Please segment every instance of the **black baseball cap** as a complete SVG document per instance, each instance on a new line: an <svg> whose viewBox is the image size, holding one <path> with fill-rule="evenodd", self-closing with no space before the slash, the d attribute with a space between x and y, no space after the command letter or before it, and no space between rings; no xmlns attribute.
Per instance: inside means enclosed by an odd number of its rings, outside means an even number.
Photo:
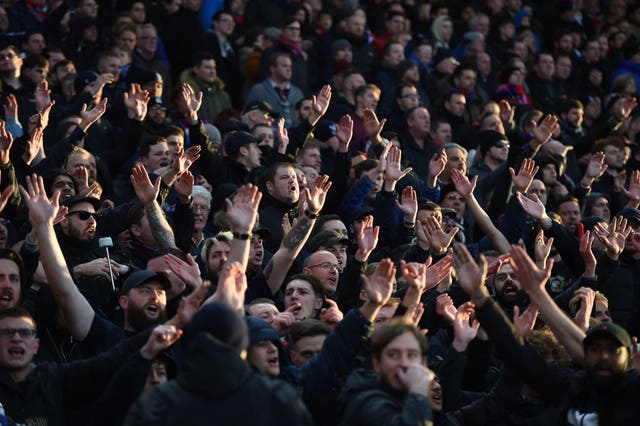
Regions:
<svg viewBox="0 0 640 426"><path fill-rule="evenodd" d="M74 205L83 202L88 202L94 207L95 211L98 211L101 205L101 201L95 197L75 196L71 196L66 198L62 200L60 204L69 208Z"/></svg>
<svg viewBox="0 0 640 426"><path fill-rule="evenodd" d="M312 253L316 251L321 247L332 247L339 244L343 244L349 247L351 243L350 239L345 238L333 231L321 231L309 241L308 246L309 252Z"/></svg>
<svg viewBox="0 0 640 426"><path fill-rule="evenodd" d="M165 291L171 290L171 283L166 275L145 269L136 271L130 274L123 284L120 295L126 295L131 289L142 285L147 283L151 281L155 281L160 283Z"/></svg>
<svg viewBox="0 0 640 426"><path fill-rule="evenodd" d="M252 143L259 143L263 140L263 136L255 136L247 132L243 131L232 131L225 136L224 140L225 152L230 158L234 158L238 156L239 150L242 147L244 147Z"/></svg>
<svg viewBox="0 0 640 426"><path fill-rule="evenodd" d="M275 117L277 114L273 109L271 105L265 101L255 100L247 103L243 109L242 112L243 115L251 111L258 110L269 114Z"/></svg>
<svg viewBox="0 0 640 426"><path fill-rule="evenodd" d="M627 331L622 327L610 322L603 322L590 328L586 332L586 336L583 341L583 347L585 348L597 338L603 336L609 337L613 339L623 346L630 350L632 344L631 339Z"/></svg>

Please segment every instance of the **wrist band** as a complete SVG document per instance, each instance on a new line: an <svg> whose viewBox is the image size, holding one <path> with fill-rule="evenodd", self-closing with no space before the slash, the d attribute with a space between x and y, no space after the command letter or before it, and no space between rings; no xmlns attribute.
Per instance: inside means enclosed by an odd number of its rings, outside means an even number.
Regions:
<svg viewBox="0 0 640 426"><path fill-rule="evenodd" d="M317 219L319 216L319 214L315 214L311 213L307 208L304 212L305 215L310 219Z"/></svg>
<svg viewBox="0 0 640 426"><path fill-rule="evenodd" d="M251 239L252 235L252 233L242 234L235 232L232 233L234 239L243 240L247 240Z"/></svg>

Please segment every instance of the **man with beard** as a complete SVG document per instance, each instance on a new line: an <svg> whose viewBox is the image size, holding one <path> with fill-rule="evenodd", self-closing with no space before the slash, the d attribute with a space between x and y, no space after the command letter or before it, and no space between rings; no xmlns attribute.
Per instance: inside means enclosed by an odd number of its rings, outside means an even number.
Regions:
<svg viewBox="0 0 640 426"><path fill-rule="evenodd" d="M0 311L17 306L20 302L22 297L22 292L21 283L24 278L23 267L23 263L18 253L12 250L5 248L0 248Z"/></svg>
<svg viewBox="0 0 640 426"><path fill-rule="evenodd" d="M283 216L288 213L295 213L300 193L296 173L294 167L289 163L275 163L268 168L263 176L265 191L263 191L265 198L260 207L259 214L262 226L270 230L272 237L266 244L267 249L273 252L279 247L283 237L281 227Z"/></svg>
<svg viewBox="0 0 640 426"><path fill-rule="evenodd" d="M96 313L72 279L53 228L53 221L58 211L58 194L50 201L47 197L42 179L27 177L28 191L21 191L29 209L29 216L31 224L37 235L42 264L54 297L65 318L67 327L72 337L79 341L83 341L83 355L97 354L115 345L127 337L163 320L166 301L166 290L171 288L171 284L165 276L149 271L136 271L124 283L119 303L124 312L124 329L114 325ZM85 236L95 231L95 223L86 223L84 228L71 224L67 226L76 228L72 233ZM90 214L87 222L94 218Z"/></svg>
<svg viewBox="0 0 640 426"><path fill-rule="evenodd" d="M483 283L486 276L486 263L482 258L479 266L460 244L454 248L454 263L461 286L475 304L477 317L483 328L498 347L507 367L547 401L552 401L559 409L556 419L549 419L548 424L561 423L571 425L595 424L606 425L634 424L640 412L636 403L639 393L640 377L635 369L629 370L632 344L628 333L621 327L612 323L601 323L587 330L586 334L555 304L545 289L545 284L551 273L553 262L549 262L544 270L537 267L520 246L512 246L511 253L516 277L540 310L546 322L574 360L585 369L577 372L568 369L547 364L545 359L537 355L517 337L517 333L502 311L490 297Z"/></svg>

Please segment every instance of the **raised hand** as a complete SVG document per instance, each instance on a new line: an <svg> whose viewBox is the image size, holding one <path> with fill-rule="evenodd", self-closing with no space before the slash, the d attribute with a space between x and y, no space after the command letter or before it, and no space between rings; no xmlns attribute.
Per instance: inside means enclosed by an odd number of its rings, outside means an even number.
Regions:
<svg viewBox="0 0 640 426"><path fill-rule="evenodd" d="M27 186L27 189L21 186L20 191L29 209L29 219L33 229L44 224L49 224L53 225L53 221L58 211L60 192L55 192L53 196L50 200L47 196L42 177L39 176L35 175L25 177Z"/></svg>
<svg viewBox="0 0 640 426"><path fill-rule="evenodd" d="M262 196L257 187L251 184L246 184L239 188L233 200L229 199L225 199L226 209L226 215L232 226L234 231L241 234L247 234L251 233L257 220L259 206Z"/></svg>
<svg viewBox="0 0 640 426"><path fill-rule="evenodd" d="M155 327L151 333L147 342L139 351L142 357L147 360L153 360L162 350L166 349L175 343L182 335L182 330L176 328L175 326L163 324Z"/></svg>
<svg viewBox="0 0 640 426"><path fill-rule="evenodd" d="M87 167L81 165L77 165L71 170L71 174L78 188L78 192L80 193L89 191L89 175Z"/></svg>
<svg viewBox="0 0 640 426"><path fill-rule="evenodd" d="M537 148L545 144L551 137L559 128L558 120L555 116L547 115L543 120L541 124L537 125L533 121L534 128L532 132L533 136L532 145Z"/></svg>
<svg viewBox="0 0 640 426"><path fill-rule="evenodd" d="M430 160L428 169L430 178L437 179L445 169L447 161L448 161L446 152L444 149L439 153L435 153Z"/></svg>
<svg viewBox="0 0 640 426"><path fill-rule="evenodd" d="M432 382L435 376L435 375L431 370L424 366L420 365L411 365L405 369L398 369L397 375L399 380L404 384L409 391L422 395L428 399Z"/></svg>
<svg viewBox="0 0 640 426"><path fill-rule="evenodd" d="M5 113L5 119L9 120L10 119L18 119L18 103L16 98L14 94L8 94L5 99L4 109Z"/></svg>
<svg viewBox="0 0 640 426"><path fill-rule="evenodd" d="M479 301L483 303L489 296L488 292L484 284L487 272L487 263L484 256L480 256L479 263L476 263L467 249L464 244L456 243L453 248L453 266L457 274L459 285L478 307L480 305Z"/></svg>
<svg viewBox="0 0 640 426"><path fill-rule="evenodd" d="M386 122L386 118L380 121L374 111L366 107L363 111L364 128L367 134L371 140L378 143L382 141L382 139L380 135L383 129Z"/></svg>
<svg viewBox="0 0 640 426"><path fill-rule="evenodd" d="M80 127L84 132L103 115L106 111L108 100L107 98L103 98L101 102L94 106L91 110L87 110L87 105L83 104L80 111L81 121Z"/></svg>
<svg viewBox="0 0 640 426"><path fill-rule="evenodd" d="M590 319L595 299L595 291L588 287L581 287L574 292L575 296L579 298L580 302L580 307L576 313L574 321L578 327L585 331L589 328Z"/></svg>
<svg viewBox="0 0 640 426"><path fill-rule="evenodd" d="M181 202L184 204L188 203L189 198L193 191L194 183L195 179L192 173L188 170L183 173L179 177L174 184L175 189Z"/></svg>
<svg viewBox="0 0 640 426"><path fill-rule="evenodd" d="M508 101L503 99L499 103L499 116L502 122L506 124L510 123L513 119L515 113L515 109Z"/></svg>
<svg viewBox="0 0 640 426"><path fill-rule="evenodd" d="M452 267L452 255L448 254L433 265L429 266L426 272L426 290L428 290L435 287L439 284L446 278L450 275Z"/></svg>
<svg viewBox="0 0 640 426"><path fill-rule="evenodd" d="M386 258L379 262L372 276L360 275L363 282L363 289L368 301L379 306L383 305L390 299L393 289L393 280L396 270L391 259Z"/></svg>
<svg viewBox="0 0 640 426"><path fill-rule="evenodd" d="M183 298L180 302L177 313L165 324L168 325L174 325L178 328L182 328L191 321L192 318L199 309L200 308L208 293L210 285L210 281L204 281L200 287L193 291L187 296Z"/></svg>
<svg viewBox="0 0 640 426"><path fill-rule="evenodd" d="M13 137L11 133L6 130L6 126L4 121L0 119L0 161L2 165L6 165L10 163L10 152L13 142Z"/></svg>
<svg viewBox="0 0 640 426"><path fill-rule="evenodd" d="M409 173L411 172L412 168L408 167L402 171L401 160L401 151L398 147L394 146L390 150L387 159L387 165L385 171L385 181L392 182L397 182Z"/></svg>
<svg viewBox="0 0 640 426"><path fill-rule="evenodd" d="M278 313L273 321L272 325L277 331L279 336L284 337L290 334L293 325L296 321L295 317L294 312L301 308L301 303L294 303L288 308L283 312Z"/></svg>
<svg viewBox="0 0 640 426"><path fill-rule="evenodd" d="M451 298L448 293L441 293L436 299L436 313L441 316L445 319L451 324L455 321L455 317L457 310Z"/></svg>
<svg viewBox="0 0 640 426"><path fill-rule="evenodd" d="M400 201L396 201L396 205L399 210L404 214L404 219L405 223L415 224L417 215L418 207L418 201L416 192L411 185L404 188L400 197Z"/></svg>
<svg viewBox="0 0 640 426"><path fill-rule="evenodd" d="M595 238L590 231L586 231L580 239L579 246L579 250L585 265L585 270L583 276L590 278L595 277L595 274L597 262L594 254L592 250L592 245Z"/></svg>
<svg viewBox="0 0 640 426"><path fill-rule="evenodd" d="M167 265L175 275L179 278L192 290L198 289L202 284L199 267L193 257L189 254L186 255L186 262L172 254L168 254L163 257Z"/></svg>
<svg viewBox="0 0 640 426"><path fill-rule="evenodd" d="M593 231L597 238L605 245L607 256L613 260L617 260L624 249L626 240L633 230L628 226L626 218L620 216L614 218L607 228L600 221L596 224Z"/></svg>
<svg viewBox="0 0 640 426"><path fill-rule="evenodd" d="M423 228L430 245L431 250L435 253L442 253L448 248L459 229L458 227L453 227L448 233L443 230L441 224L437 218L432 215L427 218L426 224Z"/></svg>
<svg viewBox="0 0 640 426"><path fill-rule="evenodd" d="M527 192L535 176L539 172L539 167L536 165L534 160L530 158L527 158L523 160L517 175L515 173L514 169L510 167L509 171L511 175L511 179L515 187L518 192Z"/></svg>
<svg viewBox="0 0 640 426"><path fill-rule="evenodd" d="M50 97L51 91L48 87L48 83L46 79L44 79L38 83L35 90L34 95L36 111L40 112L45 108L51 103L51 95Z"/></svg>
<svg viewBox="0 0 640 426"><path fill-rule="evenodd" d="M151 182L149 176L144 166L138 164L133 167L130 179L131 182L137 197L141 203L145 206L155 201L159 192L161 179L158 177L153 185Z"/></svg>
<svg viewBox="0 0 640 426"><path fill-rule="evenodd" d="M190 168L193 163L200 157L201 146L197 145L188 148L182 152L179 156L174 159L172 166L173 171L179 176Z"/></svg>
<svg viewBox="0 0 640 426"><path fill-rule="evenodd" d="M453 320L454 338L452 345L455 350L459 352L465 351L471 341L476 338L480 324L477 320L471 321L471 317L475 310L473 303L467 302L459 306Z"/></svg>
<svg viewBox="0 0 640 426"><path fill-rule="evenodd" d="M510 250L511 258L511 265L514 271L516 278L519 282L522 289L528 293L532 293L540 291L546 291L544 287L551 274L554 262L554 259L549 259L545 268L539 268L522 247L518 245L512 245Z"/></svg>
<svg viewBox="0 0 640 426"><path fill-rule="evenodd" d="M310 214L315 215L319 214L323 207L325 202L328 191L332 184L329 180L329 176L323 175L318 177L314 182L311 191L306 187L304 190L306 198L307 208Z"/></svg>
<svg viewBox="0 0 640 426"><path fill-rule="evenodd" d="M321 309L320 316L320 320L324 323L328 325L332 331L338 323L343 319L344 315L339 309L337 304L334 300L326 299L326 303L330 307Z"/></svg>
<svg viewBox="0 0 640 426"><path fill-rule="evenodd" d="M135 83L131 85L130 91L124 94L124 103L127 110L128 118L138 121L144 121L147 113L147 106L150 99L150 95L148 91L141 89L140 85Z"/></svg>
<svg viewBox="0 0 640 426"><path fill-rule="evenodd" d="M309 119L312 125L315 125L320 118L325 114L329 106L332 94L330 85L324 85L320 90L317 96L313 96L312 101L312 112Z"/></svg>
<svg viewBox="0 0 640 426"><path fill-rule="evenodd" d="M456 169L452 169L451 178L452 182L455 187L457 192L466 200L472 195L476 185L478 177L476 174L470 182L467 176L463 174L460 170Z"/></svg>
<svg viewBox="0 0 640 426"><path fill-rule="evenodd" d="M338 152L344 153L348 152L349 145L353 135L353 120L348 114L343 116L337 126L335 135L339 143L338 148Z"/></svg>
<svg viewBox="0 0 640 426"><path fill-rule="evenodd" d="M376 247L378 242L379 230L379 226L373 226L374 220L373 216L369 215L362 219L361 225L356 235L357 245L358 243L357 259L361 261L365 261Z"/></svg>
<svg viewBox="0 0 640 426"><path fill-rule="evenodd" d="M534 328L537 317L539 310L535 304L531 303L520 315L520 310L517 305L513 307L514 314L513 319L513 323L517 333L524 339L525 339Z"/></svg>
<svg viewBox="0 0 640 426"><path fill-rule="evenodd" d="M218 286L216 292L212 297L213 301L223 302L235 310L239 311L243 310L245 293L247 288L247 281L246 276L243 271L240 262L233 262L224 266L223 270L218 279Z"/></svg>
<svg viewBox="0 0 640 426"><path fill-rule="evenodd" d="M31 164L38 155L42 147L43 139L44 127L36 127L30 137L26 142L25 150L22 157L24 161L27 165L31 165Z"/></svg>
<svg viewBox="0 0 640 426"><path fill-rule="evenodd" d="M540 267L544 268L546 262L551 250L553 242L553 238L549 238L545 243L544 233L542 229L540 229L536 236L535 243L535 256L536 264Z"/></svg>
<svg viewBox="0 0 640 426"><path fill-rule="evenodd" d="M427 271L433 259L430 256L424 264L415 262L406 263L403 259L400 263L400 268L403 278L409 287L408 291L414 291L419 297L427 288L426 282L427 280ZM417 301L412 303L416 303Z"/></svg>
<svg viewBox="0 0 640 426"><path fill-rule="evenodd" d="M590 180L591 182L604 174L608 167L605 161L605 156L604 152L597 152L591 156L585 172L584 179Z"/></svg>
<svg viewBox="0 0 640 426"><path fill-rule="evenodd" d="M410 322L416 326L419 326L422 317L424 313L424 303L417 303L408 307L403 317Z"/></svg>
<svg viewBox="0 0 640 426"><path fill-rule="evenodd" d="M629 181L629 187L628 191L624 186L621 186L621 190L628 199L628 200L636 205L640 204L640 171L634 170L631 174Z"/></svg>
<svg viewBox="0 0 640 426"><path fill-rule="evenodd" d="M281 223L282 235L285 237L297 222L297 218L295 218L291 221L290 222L288 213L284 213L282 221Z"/></svg>
<svg viewBox="0 0 640 426"><path fill-rule="evenodd" d="M531 194L529 197L520 192L519 191L516 195L517 200L523 209L528 215L537 220L541 220L548 217L546 213L546 209L544 205L540 200L536 194Z"/></svg>
<svg viewBox="0 0 640 426"><path fill-rule="evenodd" d="M287 129L285 127L285 118L280 118L277 123L277 132L276 130L277 138L277 152L282 155L285 155L289 142L289 138Z"/></svg>

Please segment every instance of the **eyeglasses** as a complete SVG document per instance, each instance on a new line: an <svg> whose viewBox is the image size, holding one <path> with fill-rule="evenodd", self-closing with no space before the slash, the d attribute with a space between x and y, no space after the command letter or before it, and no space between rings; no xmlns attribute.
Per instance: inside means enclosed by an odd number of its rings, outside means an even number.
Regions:
<svg viewBox="0 0 640 426"><path fill-rule="evenodd" d="M68 216L76 214L80 220L88 220L90 216L91 217L94 217L92 218L97 219L100 215L99 213L83 211L72 211L67 214L67 217Z"/></svg>
<svg viewBox="0 0 640 426"><path fill-rule="evenodd" d="M495 147L502 148L510 148L510 144L503 141L499 141L494 144Z"/></svg>
<svg viewBox="0 0 640 426"><path fill-rule="evenodd" d="M332 268L335 268L336 270L340 270L340 267L338 263L334 264L330 262L324 262L319 264L313 265L309 265L308 268L310 268L321 267L322 269L329 270Z"/></svg>
<svg viewBox="0 0 640 426"><path fill-rule="evenodd" d="M33 328L5 328L0 330L0 337L11 338L17 333L20 337L24 338L33 337L37 334L37 330Z"/></svg>

